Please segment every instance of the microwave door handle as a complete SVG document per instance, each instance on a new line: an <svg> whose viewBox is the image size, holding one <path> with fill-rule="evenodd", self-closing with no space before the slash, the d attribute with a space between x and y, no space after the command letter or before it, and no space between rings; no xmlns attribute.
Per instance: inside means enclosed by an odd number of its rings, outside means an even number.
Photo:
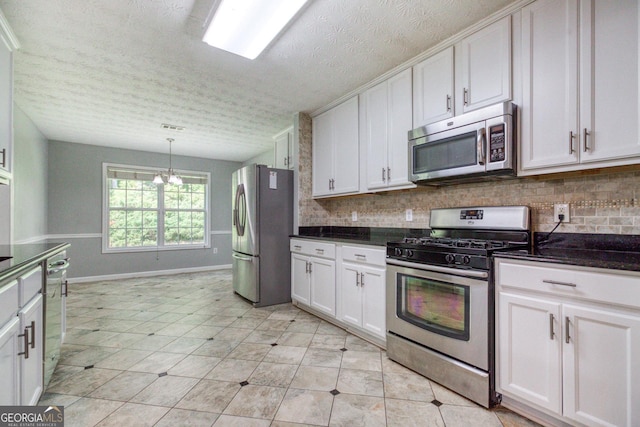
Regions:
<svg viewBox="0 0 640 427"><path fill-rule="evenodd" d="M484 165L485 163L485 128L483 127L477 130L477 161L479 165Z"/></svg>

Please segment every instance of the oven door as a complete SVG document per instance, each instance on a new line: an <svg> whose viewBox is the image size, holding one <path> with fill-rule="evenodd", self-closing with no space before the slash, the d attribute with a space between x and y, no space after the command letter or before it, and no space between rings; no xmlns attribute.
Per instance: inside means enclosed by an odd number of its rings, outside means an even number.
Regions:
<svg viewBox="0 0 640 427"><path fill-rule="evenodd" d="M472 272L481 277L476 278L462 277L454 274L460 274L460 270L439 266L433 267L436 271L429 271L430 266L426 265L388 259L386 279L387 329L391 333L483 370L488 371L489 290L486 272Z"/></svg>
<svg viewBox="0 0 640 427"><path fill-rule="evenodd" d="M409 141L410 169L410 180L415 182L469 175L480 174L486 172L486 153L485 120L457 128L418 138Z"/></svg>

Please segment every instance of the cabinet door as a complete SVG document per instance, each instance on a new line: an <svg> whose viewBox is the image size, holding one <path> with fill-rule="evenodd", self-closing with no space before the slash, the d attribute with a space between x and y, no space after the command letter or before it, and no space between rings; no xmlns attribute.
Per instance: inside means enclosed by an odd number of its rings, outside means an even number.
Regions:
<svg viewBox="0 0 640 427"><path fill-rule="evenodd" d="M362 267L361 285L362 295L362 327L366 330L382 338L386 338L385 287L385 268Z"/></svg>
<svg viewBox="0 0 640 427"><path fill-rule="evenodd" d="M310 305L310 280L308 270L309 258L298 254L292 253L291 257L292 275L291 279L292 299L304 304Z"/></svg>
<svg viewBox="0 0 640 427"><path fill-rule="evenodd" d="M13 137L13 117L12 113L13 105L13 71L12 50L7 44L0 28L0 129L0 176L10 176L11 170L12 145Z"/></svg>
<svg viewBox="0 0 640 427"><path fill-rule="evenodd" d="M0 388L0 405L5 406L20 405L19 366L18 354L22 345L19 341L18 335L20 332L20 322L18 317L14 316L11 320L4 325L0 330L0 371L2 374L2 380L3 384Z"/></svg>
<svg viewBox="0 0 640 427"><path fill-rule="evenodd" d="M290 157L289 150L290 140L290 136L289 132L285 132L275 137L274 164L275 168L285 169L289 169Z"/></svg>
<svg viewBox="0 0 640 427"><path fill-rule="evenodd" d="M312 174L313 196L321 196L331 194L331 179L333 179L333 128L332 121L333 111L330 110L312 119Z"/></svg>
<svg viewBox="0 0 640 427"><path fill-rule="evenodd" d="M450 47L441 52L430 57L413 67L413 127L419 127L440 120L452 117L454 113L454 48Z"/></svg>
<svg viewBox="0 0 640 427"><path fill-rule="evenodd" d="M523 96L521 112L521 167L523 171L553 166L577 164L579 160L579 147L577 99L578 59L577 55L578 33L577 0L558 2L554 0L539 0L522 9L522 72Z"/></svg>
<svg viewBox="0 0 640 427"><path fill-rule="evenodd" d="M332 194L358 193L359 189L359 141L358 108L358 97L356 96L333 108L333 138L334 184Z"/></svg>
<svg viewBox="0 0 640 427"><path fill-rule="evenodd" d="M640 426L640 407L638 400L640 389L640 316L634 316L566 304L563 309L564 321L568 321L568 335L569 343L564 344L564 416L589 426Z"/></svg>
<svg viewBox="0 0 640 427"><path fill-rule="evenodd" d="M19 313L22 333L29 333L29 342L28 359L25 354L20 358L21 366L21 405L36 405L43 391L43 299L42 295L38 295L29 302Z"/></svg>
<svg viewBox="0 0 640 427"><path fill-rule="evenodd" d="M498 357L497 366L497 387L500 392L524 399L558 414L562 412L562 357L561 308L560 304L541 299L500 292L498 298L498 311L497 334L499 340L497 346Z"/></svg>
<svg viewBox="0 0 640 427"><path fill-rule="evenodd" d="M335 267L335 261L324 259L311 257L310 260L310 306L334 317L336 314L336 306Z"/></svg>
<svg viewBox="0 0 640 427"><path fill-rule="evenodd" d="M486 106L511 99L511 17L507 16L499 21L475 33L461 41L456 47L456 75L460 75L460 84L456 83L456 103L462 107L456 111L456 115Z"/></svg>
<svg viewBox="0 0 640 427"><path fill-rule="evenodd" d="M360 282L360 266L346 262L343 262L340 271L340 288L341 312L339 316L339 320L358 327L362 327L362 300Z"/></svg>
<svg viewBox="0 0 640 427"><path fill-rule="evenodd" d="M582 149L581 162L592 162L613 159L621 159L640 156L639 109L639 74L638 59L639 23L640 3L636 0L623 0L612 2L580 0L580 100L580 129ZM638 161L631 159L626 163Z"/></svg>
<svg viewBox="0 0 640 427"><path fill-rule="evenodd" d="M361 107L364 111L363 142L366 146L367 180L366 186L368 190L372 190L387 187L387 168L389 167L387 159L388 131L388 82L385 81L366 91L361 98Z"/></svg>
<svg viewBox="0 0 640 427"><path fill-rule="evenodd" d="M388 123L387 127L388 131L387 154L387 183L389 187L406 186L411 184L408 178L408 132L413 128L412 115L412 72L410 68L388 80Z"/></svg>

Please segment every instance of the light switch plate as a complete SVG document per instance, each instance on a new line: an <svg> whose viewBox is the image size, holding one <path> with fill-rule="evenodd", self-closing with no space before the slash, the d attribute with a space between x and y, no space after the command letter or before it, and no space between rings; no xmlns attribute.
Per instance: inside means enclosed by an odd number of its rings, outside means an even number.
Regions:
<svg viewBox="0 0 640 427"><path fill-rule="evenodd" d="M357 211L353 211L352 214L352 222L356 222L358 218L357 215Z"/></svg>
<svg viewBox="0 0 640 427"><path fill-rule="evenodd" d="M406 209L405 215L406 217L406 221L408 222L413 221L413 213L412 209Z"/></svg>

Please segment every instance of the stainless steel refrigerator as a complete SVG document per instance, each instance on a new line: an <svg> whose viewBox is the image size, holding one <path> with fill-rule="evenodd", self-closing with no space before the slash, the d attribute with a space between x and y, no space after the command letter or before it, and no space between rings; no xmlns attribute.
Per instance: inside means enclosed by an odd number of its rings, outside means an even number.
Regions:
<svg viewBox="0 0 640 427"><path fill-rule="evenodd" d="M291 301L289 237L293 228L293 171L273 168L255 164L241 168L232 174L232 223L232 245L233 287L234 291L251 302L257 307L272 305Z"/></svg>

